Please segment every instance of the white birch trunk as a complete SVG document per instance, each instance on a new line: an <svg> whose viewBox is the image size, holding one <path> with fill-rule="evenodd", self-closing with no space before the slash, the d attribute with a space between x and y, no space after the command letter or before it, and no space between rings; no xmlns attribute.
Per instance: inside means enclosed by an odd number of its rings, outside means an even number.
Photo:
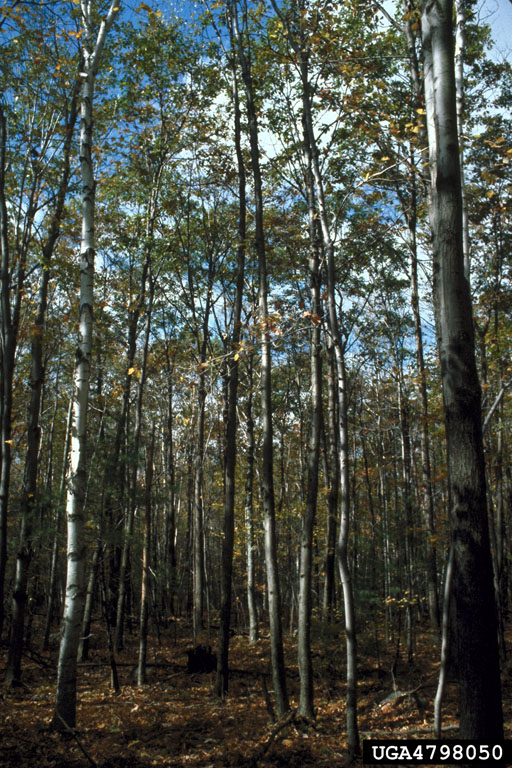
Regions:
<svg viewBox="0 0 512 768"><path fill-rule="evenodd" d="M82 181L82 229L81 233L79 330L74 377L73 421L66 507L67 521L67 574L62 636L59 655L56 700L53 725L56 729L74 728L76 723L77 656L85 595L84 567L86 554L84 537L85 511L87 411L91 362L93 319L93 288L95 245L94 236L95 185L92 155L93 103L95 80L106 36L119 10L118 0L113 0L107 15L101 24L94 43L92 18L93 12L91 0L83 0L81 7L84 36L82 78L80 144L80 154Z"/></svg>

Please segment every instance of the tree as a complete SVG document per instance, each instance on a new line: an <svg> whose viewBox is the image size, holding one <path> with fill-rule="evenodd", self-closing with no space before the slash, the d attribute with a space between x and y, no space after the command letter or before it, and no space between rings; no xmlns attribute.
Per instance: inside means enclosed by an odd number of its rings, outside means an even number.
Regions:
<svg viewBox="0 0 512 768"><path fill-rule="evenodd" d="M224 507L221 594L220 623L215 692L220 698L228 691L228 658L231 612L233 557L235 522L235 475L236 465L237 403L239 375L239 349L240 345L246 252L247 220L246 175L241 140L241 117L238 88L236 59L237 53L234 49L234 32L231 18L230 33L232 49L229 62L232 75L232 96L234 112L234 138L237 161L239 210L238 221L237 266L231 337L226 345L226 409L224 472Z"/></svg>
<svg viewBox="0 0 512 768"><path fill-rule="evenodd" d="M83 30L82 76L83 82L81 97L80 153L82 180L82 228L81 232L79 334L76 353L71 458L66 507L68 532L66 594L63 621L63 631L59 654L56 698L53 726L57 729L76 727L76 711L77 656L85 595L84 590L85 545L84 538L85 512L87 416L92 347L94 258L95 254L94 227L95 201L95 183L92 153L94 87L107 34L120 10L117 0L113 0L106 16L102 21L95 37L94 32L95 11L91 0L83 0L80 7Z"/></svg>
<svg viewBox="0 0 512 768"><path fill-rule="evenodd" d="M258 261L258 321L260 329L261 361L261 382L260 386L263 436L261 492L264 514L265 540L265 554L271 639L271 661L277 711L280 716L289 709L284 660L282 636L281 599L277 557L274 480L273 475L273 431L270 327L268 307L268 284L266 247L263 216L262 178L260 165L259 132L250 54L246 49L248 30L247 6L242 10L243 27L240 31L238 4L235 0L229 5L241 74L245 89L251 163L254 186L255 208L255 245Z"/></svg>
<svg viewBox="0 0 512 768"><path fill-rule="evenodd" d="M457 653L460 687L460 734L462 738L503 739L503 721L497 638L497 621L488 525L485 470L482 434L481 393L476 366L474 333L469 283L464 271L461 181L457 127L455 77L454 73L452 0L424 1L421 6L421 21L431 184L429 207L433 251L434 305L441 367L451 502L451 521L454 552L453 583L457 633Z"/></svg>
<svg viewBox="0 0 512 768"><path fill-rule="evenodd" d="M42 270L37 310L31 344L32 365L31 370L31 395L27 423L28 438L23 483L20 540L17 558L16 576L14 589L11 631L7 669L7 680L12 683L17 683L21 676L21 662L24 638L24 621L29 567L32 554L32 532L37 505L38 487L38 467L40 443L40 415L41 399L44 380L43 347L43 335L46 316L52 256L59 236L70 175L70 158L72 142L77 116L78 83L75 85L65 119L65 127L63 153L63 168L57 191L55 208L49 223L49 229L42 250Z"/></svg>

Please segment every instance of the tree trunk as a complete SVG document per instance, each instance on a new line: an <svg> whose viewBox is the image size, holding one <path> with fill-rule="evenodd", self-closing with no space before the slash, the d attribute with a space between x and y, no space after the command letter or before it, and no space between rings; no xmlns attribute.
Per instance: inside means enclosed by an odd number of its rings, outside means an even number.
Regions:
<svg viewBox="0 0 512 768"><path fill-rule="evenodd" d="M237 406L239 371L239 350L241 334L241 319L244 283L246 243L246 178L241 139L241 118L237 84L236 51L232 50L230 60L233 82L233 97L235 128L235 145L237 157L239 206L236 286L235 290L231 347L226 361L227 371L227 389L224 467L224 508L221 589L220 623L215 688L216 696L223 697L228 690L228 660L231 610L233 556L235 521L235 489ZM233 29L231 24L230 33L232 48L234 41Z"/></svg>
<svg viewBox="0 0 512 768"><path fill-rule="evenodd" d="M54 613L54 607L57 589L58 561L61 523L65 499L66 479L68 473L68 469L73 411L73 396L70 399L67 418L62 465L61 478L55 518L55 527L52 545L52 549L48 593L48 606L44 632L43 649L48 650L51 625Z"/></svg>
<svg viewBox="0 0 512 768"><path fill-rule="evenodd" d="M38 304L31 343L31 353L32 359L30 403L27 424L27 445L21 501L21 527L19 547L17 557L9 651L6 675L6 680L12 684L20 681L24 634L24 621L29 568L32 555L32 537L33 519L37 504L37 483L40 440L40 419L41 399L44 377L43 348L43 336L47 305L51 258L59 236L70 171L70 155L72 139L77 117L78 89L75 89L66 123L66 131L63 152L63 170L57 194L56 204L42 252L42 272Z"/></svg>
<svg viewBox="0 0 512 768"><path fill-rule="evenodd" d="M4 587L7 557L7 523L11 460L11 433L12 389L14 373L16 334L13 321L10 294L10 261L8 231L8 216L6 196L5 166L6 162L7 128L5 114L0 103L0 227L1 259L0 278L1 336L0 359L1 366L0 389L0 639L3 631L4 615Z"/></svg>
<svg viewBox="0 0 512 768"><path fill-rule="evenodd" d="M339 497L339 468L337 440L338 422L336 381L334 351L328 339L327 358L328 401L327 428L323 430L326 435L326 444L324 448L324 455L325 475L327 483L327 523L325 569L324 596L323 601L324 619L331 620L333 610L335 606L335 579L337 524Z"/></svg>
<svg viewBox="0 0 512 768"><path fill-rule="evenodd" d="M360 753L360 747L357 723L357 659L354 600L348 560L349 519L349 478L348 459L349 453L347 428L346 375L344 353L344 348L340 333L335 298L335 281L334 248L330 232L317 144L312 116L307 47L303 44L299 49L304 125L312 156L312 165L318 208L318 218L320 223L327 267L327 311L329 332L334 351L337 375L339 450L341 490L340 497L341 514L338 544L338 562L343 586L347 659L347 704L346 713L349 759Z"/></svg>
<svg viewBox="0 0 512 768"><path fill-rule="evenodd" d="M254 89L250 61L245 52L243 42L238 27L238 14L235 1L230 7L241 72L245 87L251 162L254 184L255 210L255 244L258 260L258 305L261 353L261 377L262 465L261 490L264 519L265 553L271 644L271 664L277 712L279 716L289 709L283 649L281 599L278 566L275 514L275 498L273 474L273 434L270 332L268 318L268 297L266 249L263 221L263 205L257 116L254 98ZM244 32L248 26L248 19L244 16Z"/></svg>
<svg viewBox="0 0 512 768"><path fill-rule="evenodd" d="M426 538L427 580L429 614L431 628L438 631L440 623L440 615L437 576L437 554L435 542L435 515L430 454L430 440L428 426L428 405L427 382L423 348L423 336L419 306L419 300L417 266L416 229L416 194L414 188L414 195L411 207L413 211L413 217L409 217L409 226L411 234L411 304L413 312L415 331L416 353L420 382L421 408L421 455L423 510ZM411 184L416 185L414 179Z"/></svg>
<svg viewBox="0 0 512 768"><path fill-rule="evenodd" d="M311 646L312 576L313 548L313 536L317 505L318 489L318 472L322 418L321 304L320 239L316 221L318 217L315 202L311 149L306 128L306 117L304 113L304 145L303 149L306 177L305 182L308 206L309 234L310 241L309 246L308 269L310 281L311 303L310 369L311 389L311 420L309 442L307 454L307 491L305 508L302 514L300 548L298 620L298 662L300 681L299 713L314 720L314 691Z"/></svg>
<svg viewBox="0 0 512 768"><path fill-rule="evenodd" d="M94 257L95 253L94 234L95 184L92 156L93 100L95 79L107 34L119 10L118 0L113 0L106 17L101 23L95 44L93 40L91 3L84 0L82 7L82 20L84 32L83 69L83 82L81 100L80 154L82 177L82 232L81 236L79 333L74 376L74 398L70 472L68 480L67 509L68 530L66 595L63 622L63 630L59 654L56 698L53 725L56 729L74 728L76 723L77 655L85 595L84 580L85 543L84 539L85 511L87 412L92 349Z"/></svg>
<svg viewBox="0 0 512 768"><path fill-rule="evenodd" d="M149 605L149 585L152 526L152 488L154 469L154 457L155 425L153 424L151 439L146 458L144 536L142 564L141 594L139 632L139 656L137 672L137 685L142 687L146 682L147 639L148 629Z"/></svg>
<svg viewBox="0 0 512 768"><path fill-rule="evenodd" d="M253 363L253 354L251 350L249 362L248 396L246 410L247 440L247 462L245 486L245 512L247 563L247 592L249 623L249 644L254 645L258 638L258 616L256 600L255 563L256 548L254 539L253 502L254 468L255 439L254 434L254 420L252 411Z"/></svg>
<svg viewBox="0 0 512 768"><path fill-rule="evenodd" d="M470 739L503 739L503 727L497 634L497 620L489 537L482 431L481 394L475 359L475 345L469 284L464 272L461 184L457 128L453 46L452 0L427 0L422 3L422 31L431 182L430 215L433 244L434 304L441 366L451 503L451 520L454 551L453 588L456 615L460 693L460 737Z"/></svg>
<svg viewBox="0 0 512 768"><path fill-rule="evenodd" d="M344 353L344 349L341 344L337 367L338 377L339 412L340 424L339 428L340 486L340 524L337 548L338 563L343 591L344 605L347 662L346 660L346 713L349 759L353 759L360 751L357 715L357 641L355 621L355 609L352 582L348 558L350 524L349 467L347 400L347 386ZM333 284L331 279L329 291Z"/></svg>
<svg viewBox="0 0 512 768"><path fill-rule="evenodd" d="M116 617L115 650L118 651L122 649L125 617L127 606L130 579L129 568L129 557L131 540L133 532L136 504L136 492L140 443L142 427L142 410L147 371L147 361L151 327L154 292L154 281L151 274L151 261L149 252L146 257L148 262L149 288L148 305L146 309L146 317L140 374L138 383L133 444L132 467L129 496L127 503L128 507L120 571L120 578Z"/></svg>

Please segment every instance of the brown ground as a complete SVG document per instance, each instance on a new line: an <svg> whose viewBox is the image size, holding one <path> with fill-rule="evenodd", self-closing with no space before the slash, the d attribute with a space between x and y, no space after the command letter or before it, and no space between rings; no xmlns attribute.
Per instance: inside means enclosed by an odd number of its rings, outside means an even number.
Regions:
<svg viewBox="0 0 512 768"><path fill-rule="evenodd" d="M326 639L319 624L314 651L317 721L309 724L298 719L280 730L271 725L263 694L262 679L265 675L270 689L268 636L251 649L245 635L231 639L231 677L229 697L222 703L212 695L213 674L189 674L186 670L186 650L192 647L187 627L170 628L161 633L161 644L150 640L148 685L137 689L132 666L136 659L136 641L134 637L118 659L121 691L117 696L110 688L110 673L103 629L98 626L89 664L80 666L76 738L49 731L54 701L56 648L49 654L24 658L24 687L11 689L3 684L6 650L0 649L0 768L83 768L94 765L100 768L147 768L155 766L203 768L271 766L337 768L346 765L343 640L330 630ZM400 660L395 680L399 691L415 693L386 703L378 701L393 691L390 671L394 649L385 650L381 640L378 660L375 640L360 649L359 721L362 738L432 738L433 705L438 665L438 653L427 633L419 637L413 664ZM286 639L286 656L292 705L297 704L298 684L295 640ZM457 723L456 688L450 683L446 694L443 725L452 726ZM503 692L508 737L512 736L512 677L505 670ZM446 738L456 736L456 730L446 730Z"/></svg>

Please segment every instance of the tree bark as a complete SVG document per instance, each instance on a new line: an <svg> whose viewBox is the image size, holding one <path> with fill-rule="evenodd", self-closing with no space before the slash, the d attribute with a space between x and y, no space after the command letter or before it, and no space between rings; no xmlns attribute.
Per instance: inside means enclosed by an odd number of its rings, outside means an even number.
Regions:
<svg viewBox="0 0 512 768"><path fill-rule="evenodd" d="M258 305L261 353L261 381L260 385L262 433L262 470L261 485L265 540L265 554L271 642L271 662L277 713L281 717L289 708L283 650L281 598L277 556L277 544L275 514L275 496L273 474L273 435L270 331L268 317L268 288L266 248L263 220L263 205L257 116L250 59L246 54L238 23L236 0L230 6L242 77L245 88L251 162L254 184L255 212L255 244L258 260ZM244 34L249 26L244 16Z"/></svg>
<svg viewBox="0 0 512 768"><path fill-rule="evenodd" d="M0 388L0 639L3 631L4 615L4 588L7 559L7 526L11 460L11 433L12 393L14 373L16 338L17 334L11 305L10 288L10 255L8 231L8 218L5 175L7 136L7 125L3 108L0 103L0 232L1 254L0 281L1 336L0 359L1 367Z"/></svg>
<svg viewBox="0 0 512 768"><path fill-rule="evenodd" d="M53 537L48 592L48 606L44 632L43 649L48 651L49 643L49 636L54 614L54 608L57 589L58 561L61 524L64 510L66 483L66 479L68 472L69 456L71 440L71 434L73 411L73 397L70 397L66 426L61 475L55 520L55 528Z"/></svg>
<svg viewBox="0 0 512 768"><path fill-rule="evenodd" d="M299 713L314 720L314 690L311 648L312 574L314 525L316 517L318 490L318 476L322 419L321 317L320 234L317 227L318 214L316 210L312 164L311 148L306 127L306 114L303 114L304 142L303 151L305 166L305 183L308 207L309 235L309 250L308 265L311 299L310 370L311 392L311 420L309 442L307 454L307 482L306 501L302 516L301 525L299 573L298 632L298 663L300 680Z"/></svg>
<svg viewBox="0 0 512 768"><path fill-rule="evenodd" d="M227 370L227 390L224 468L224 508L221 589L220 623L215 688L216 695L222 697L228 692L228 661L232 592L232 578L235 520L235 481L236 459L237 406L239 371L239 353L246 253L246 221L247 217L246 202L246 178L241 139L241 119L237 80L236 51L232 50L230 58L233 82L233 98L235 129L234 134L237 159L239 204L238 227L237 267L231 342L226 362ZM234 48L234 37L232 25L230 31L232 49Z"/></svg>
<svg viewBox="0 0 512 768"><path fill-rule="evenodd" d="M27 424L27 448L21 497L21 530L16 565L16 572L13 599L11 630L6 676L7 683L15 684L21 680L21 663L23 651L25 609L27 597L27 586L30 562L32 557L32 534L34 514L37 506L37 485L40 439L40 417L41 399L44 377L43 346L43 338L48 298L51 259L59 236L70 172L70 151L77 115L78 88L76 88L71 100L69 113L66 118L66 131L63 150L63 170L58 188L56 202L49 229L42 251L42 271L38 303L31 343L32 365L30 383L30 400Z"/></svg>
<svg viewBox="0 0 512 768"><path fill-rule="evenodd" d="M250 350L249 357L248 399L245 412L247 429L247 464L245 480L245 513L246 535L247 567L247 593L249 624L249 644L254 645L258 638L258 616L256 598L255 560L256 548L254 539L253 498L255 449L254 426L254 419L252 409L253 389L253 352Z"/></svg>
<svg viewBox="0 0 512 768"><path fill-rule="evenodd" d="M457 126L454 66L452 0L423 0L421 20L431 183L430 213L433 247L434 302L441 368L451 503L451 521L454 552L453 589L456 616L460 691L460 737L471 739L503 739L503 726L497 633L497 620L489 537L482 431L481 394L475 359L475 344L469 283L464 272L461 183Z"/></svg>
<svg viewBox="0 0 512 768"><path fill-rule="evenodd" d="M93 317L92 313L95 245L94 240L95 185L92 155L93 101L95 80L107 34L119 10L118 0L113 0L107 15L101 23L95 42L93 38L93 12L91 0L82 0L81 7L84 33L82 73L80 152L82 179L82 231L81 235L79 332L74 377L74 398L70 472L68 480L67 509L68 530L66 595L58 665L56 698L53 725L57 729L74 728L76 723L77 655L85 594L84 583L85 542L84 537L85 515L87 414L92 346Z"/></svg>
<svg viewBox="0 0 512 768"><path fill-rule="evenodd" d="M339 472L337 431L338 417L337 409L338 403L337 396L334 351L328 339L327 357L328 403L327 416L326 443L324 451L325 476L327 480L327 523L325 569L324 596L323 601L324 619L331 620L335 602L336 541L337 537L337 523L339 499Z"/></svg>
<svg viewBox="0 0 512 768"><path fill-rule="evenodd" d="M304 127L311 150L313 174L317 199L318 217L321 229L327 268L327 315L329 332L334 351L337 378L339 453L341 487L340 498L340 526L337 549L339 569L343 587L347 657L347 706L346 710L349 759L360 753L359 736L357 722L357 656L354 601L351 576L348 561L349 525L350 521L349 510L350 505L348 460L349 456L348 435L346 377L344 349L339 328L335 297L335 281L334 244L331 237L317 142L314 129L311 104L311 85L309 79L307 45L296 46L300 67L304 121Z"/></svg>
<svg viewBox="0 0 512 768"><path fill-rule="evenodd" d="M147 453L146 460L145 497L144 534L142 565L141 594L139 630L139 657L137 671L137 686L143 686L146 682L147 642L149 610L149 587L152 528L152 489L154 470L154 457L155 425L153 424L151 439Z"/></svg>

